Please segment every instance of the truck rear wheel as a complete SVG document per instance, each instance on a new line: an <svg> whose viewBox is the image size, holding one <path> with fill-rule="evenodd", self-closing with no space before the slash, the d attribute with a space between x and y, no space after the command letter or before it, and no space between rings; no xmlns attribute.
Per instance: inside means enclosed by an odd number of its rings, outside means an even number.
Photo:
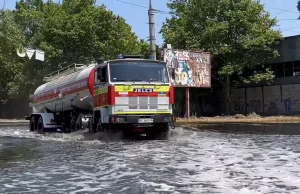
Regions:
<svg viewBox="0 0 300 194"><path fill-rule="evenodd" d="M30 122L30 131L35 131L36 129L36 125L37 125L35 116L32 116Z"/></svg>
<svg viewBox="0 0 300 194"><path fill-rule="evenodd" d="M40 132L44 132L43 118L41 117L39 117L39 119L37 123L37 131Z"/></svg>
<svg viewBox="0 0 300 194"><path fill-rule="evenodd" d="M76 120L75 131L82 130L83 129L82 116L83 115L78 115L77 119Z"/></svg>
<svg viewBox="0 0 300 194"><path fill-rule="evenodd" d="M76 131L76 125L77 117L76 116L72 116L70 123L69 132L71 133Z"/></svg>

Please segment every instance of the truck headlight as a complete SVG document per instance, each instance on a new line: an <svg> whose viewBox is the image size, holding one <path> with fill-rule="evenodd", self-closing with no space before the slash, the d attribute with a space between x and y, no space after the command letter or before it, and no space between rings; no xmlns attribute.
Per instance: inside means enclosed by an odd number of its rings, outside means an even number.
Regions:
<svg viewBox="0 0 300 194"><path fill-rule="evenodd" d="M164 121L167 122L171 122L172 120L172 118L170 117L164 117Z"/></svg>
<svg viewBox="0 0 300 194"><path fill-rule="evenodd" d="M118 116L115 120L116 123L125 123L125 118L123 118L119 117L118 119Z"/></svg>

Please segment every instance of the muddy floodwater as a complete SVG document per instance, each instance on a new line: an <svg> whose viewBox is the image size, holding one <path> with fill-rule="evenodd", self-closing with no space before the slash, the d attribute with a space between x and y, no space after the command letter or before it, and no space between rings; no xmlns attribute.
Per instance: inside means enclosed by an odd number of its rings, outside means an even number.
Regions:
<svg viewBox="0 0 300 194"><path fill-rule="evenodd" d="M234 126L202 126L201 130L193 128L178 128L171 130L168 139L158 140L119 139L113 134L106 134L85 135L81 132L74 134L36 134L28 131L26 126L7 126L0 126L0 193L38 193L51 193L55 194L62 193L118 193L122 194L157 193L223 193L228 194L235 193L240 194L271 193L300 193L300 146L299 125L291 125L285 128L280 125L274 125L263 127L254 125L249 128L242 125Z"/></svg>

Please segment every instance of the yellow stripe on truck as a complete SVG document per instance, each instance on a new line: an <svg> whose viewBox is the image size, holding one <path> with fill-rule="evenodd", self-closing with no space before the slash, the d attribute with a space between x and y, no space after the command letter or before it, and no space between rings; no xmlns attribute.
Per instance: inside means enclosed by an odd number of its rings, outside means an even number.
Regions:
<svg viewBox="0 0 300 194"><path fill-rule="evenodd" d="M128 115L132 114L136 115L141 114L171 114L170 111L153 111L151 112L116 112L113 114L119 115L117 114L121 115L120 114Z"/></svg>
<svg viewBox="0 0 300 194"><path fill-rule="evenodd" d="M107 87L103 87L105 88L101 88L94 90L94 96L101 95L99 94L107 93L108 89Z"/></svg>
<svg viewBox="0 0 300 194"><path fill-rule="evenodd" d="M128 85L121 85L123 86L117 85L119 86L115 86L115 92L130 92L134 90L132 89L139 88L149 88L153 89L153 92L169 92L170 86L163 86L155 85L157 86L141 85L136 85L132 86Z"/></svg>

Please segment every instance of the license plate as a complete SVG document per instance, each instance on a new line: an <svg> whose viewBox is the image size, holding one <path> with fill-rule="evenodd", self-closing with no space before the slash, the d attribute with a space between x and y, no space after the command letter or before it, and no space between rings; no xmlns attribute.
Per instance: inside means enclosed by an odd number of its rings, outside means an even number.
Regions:
<svg viewBox="0 0 300 194"><path fill-rule="evenodd" d="M151 118L141 118L137 121L140 123L153 123L153 119Z"/></svg>

